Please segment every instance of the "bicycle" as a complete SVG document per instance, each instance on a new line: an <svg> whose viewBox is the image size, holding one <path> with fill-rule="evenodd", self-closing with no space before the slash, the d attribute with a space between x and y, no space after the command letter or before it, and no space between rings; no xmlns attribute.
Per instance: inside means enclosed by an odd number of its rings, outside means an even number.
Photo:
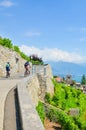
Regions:
<svg viewBox="0 0 86 130"><path fill-rule="evenodd" d="M6 73L6 78L10 77L10 72L8 70Z"/></svg>
<svg viewBox="0 0 86 130"><path fill-rule="evenodd" d="M30 75L30 71L28 70L27 69L24 73L24 77L26 77Z"/></svg>

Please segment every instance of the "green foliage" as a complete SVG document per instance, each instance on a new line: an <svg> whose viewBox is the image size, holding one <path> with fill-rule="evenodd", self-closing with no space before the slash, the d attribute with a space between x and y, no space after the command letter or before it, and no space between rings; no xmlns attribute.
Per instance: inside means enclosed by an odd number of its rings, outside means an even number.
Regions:
<svg viewBox="0 0 86 130"><path fill-rule="evenodd" d="M42 62L38 61L31 60L32 64L37 65L43 65L44 64L42 60Z"/></svg>
<svg viewBox="0 0 86 130"><path fill-rule="evenodd" d="M45 102L50 103L51 102L50 93L46 93L45 96Z"/></svg>
<svg viewBox="0 0 86 130"><path fill-rule="evenodd" d="M62 130L86 130L86 94L85 94L80 90L78 90L74 88L72 88L62 83L58 83L54 80L53 79L54 89L54 94L52 98L49 94L49 93L47 94L46 99L48 102L50 104L58 108L59 108L61 109L54 110L53 108L51 109L48 108L47 113L48 119L49 117L51 121L59 122L62 126ZM78 108L80 113L79 114L78 116L76 115L71 116L65 113L68 113L69 109L71 109L72 108Z"/></svg>
<svg viewBox="0 0 86 130"><path fill-rule="evenodd" d="M43 102L42 104L39 100L38 107L37 105L36 109L39 115L42 122L43 124L44 122L45 116L45 112Z"/></svg>
<svg viewBox="0 0 86 130"><path fill-rule="evenodd" d="M82 86L83 85L86 84L86 76L84 75L83 74L81 81Z"/></svg>
<svg viewBox="0 0 86 130"><path fill-rule="evenodd" d="M14 51L18 52L19 54L20 52L20 50L18 46L14 46Z"/></svg>
<svg viewBox="0 0 86 130"><path fill-rule="evenodd" d="M20 52L21 57L26 60L29 61L30 61L30 57L29 57L22 52Z"/></svg>
<svg viewBox="0 0 86 130"><path fill-rule="evenodd" d="M11 49L13 48L13 46L11 40L6 38L1 38L0 36L0 45L7 47Z"/></svg>
<svg viewBox="0 0 86 130"><path fill-rule="evenodd" d="M50 120L51 121L60 123L62 127L62 130L79 130L78 126L75 125L73 120L72 117L68 116L67 114L60 110L59 109L47 108L46 116L47 114L47 116Z"/></svg>
<svg viewBox="0 0 86 130"><path fill-rule="evenodd" d="M75 108L79 107L80 103L79 102L79 95L83 94L84 95L81 91L82 90L76 90L75 88L71 88L65 85L66 84L60 84L62 83L59 84L54 81L53 83L54 83L55 88L55 92L52 99L55 103L56 105L54 106L58 106L62 109L64 109L68 110L70 108ZM82 99L85 101L85 98Z"/></svg>
<svg viewBox="0 0 86 130"><path fill-rule="evenodd" d="M54 75L53 78L57 78L57 75Z"/></svg>

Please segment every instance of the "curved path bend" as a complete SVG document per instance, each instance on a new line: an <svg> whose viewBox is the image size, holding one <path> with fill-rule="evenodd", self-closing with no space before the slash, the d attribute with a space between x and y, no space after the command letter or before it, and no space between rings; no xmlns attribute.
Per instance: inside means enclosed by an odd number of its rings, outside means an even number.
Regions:
<svg viewBox="0 0 86 130"><path fill-rule="evenodd" d="M4 116L4 112L5 102L7 95L11 89L15 87L17 83L21 81L23 79L21 78L25 78L23 76L19 77L21 76L15 76L17 77L5 78L0 78L0 130L3 130Z"/></svg>

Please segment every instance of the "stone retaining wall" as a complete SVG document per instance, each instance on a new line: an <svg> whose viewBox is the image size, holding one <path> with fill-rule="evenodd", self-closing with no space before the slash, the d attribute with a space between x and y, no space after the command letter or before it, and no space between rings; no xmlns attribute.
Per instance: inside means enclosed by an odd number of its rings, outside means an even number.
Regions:
<svg viewBox="0 0 86 130"><path fill-rule="evenodd" d="M52 72L50 66L51 65L45 65L47 66L41 65L42 66L36 65L34 66L36 67L32 66L35 68L35 73L33 75L33 79L32 77L29 81L28 79L27 87L29 94L32 99L33 102L35 106L37 105L39 100L40 100L44 101L45 93L47 92L51 94L51 97L53 95L54 91L54 86L52 82L52 77L53 79Z"/></svg>
<svg viewBox="0 0 86 130"><path fill-rule="evenodd" d="M31 94L30 96L26 88L27 79L28 80L30 79L26 78L26 79L22 81L22 82L17 85L18 96L19 102L20 111L21 119L22 129L25 130L45 130L45 129L40 119L40 117L39 117L34 105L33 106L33 102L31 98Z"/></svg>
<svg viewBox="0 0 86 130"><path fill-rule="evenodd" d="M0 76L5 76L6 74L6 72L5 67L7 62L10 62L11 68L11 75L14 75L19 72L23 72L24 70L24 66L25 60L23 60L19 54L12 50L6 47L4 47L0 45Z"/></svg>

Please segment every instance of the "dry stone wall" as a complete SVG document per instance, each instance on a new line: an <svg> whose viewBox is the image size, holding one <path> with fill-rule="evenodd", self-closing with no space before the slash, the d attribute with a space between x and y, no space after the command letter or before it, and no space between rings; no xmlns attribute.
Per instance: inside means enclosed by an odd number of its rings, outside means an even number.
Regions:
<svg viewBox="0 0 86 130"><path fill-rule="evenodd" d="M7 62L10 62L11 68L11 75L14 75L19 72L23 72L24 70L24 66L25 60L23 60L19 54L12 50L6 47L4 47L0 45L0 76L5 76L6 74L6 72L5 67Z"/></svg>
<svg viewBox="0 0 86 130"><path fill-rule="evenodd" d="M52 79L53 77L51 68L49 64L45 65L36 65L32 67L36 69L34 69L34 74L33 78L31 78L28 82L27 87L29 94L32 99L33 102L35 106L37 105L39 100L40 100L44 101L45 93L47 92L51 94L51 97L53 95L54 91L54 86L52 82Z"/></svg>

